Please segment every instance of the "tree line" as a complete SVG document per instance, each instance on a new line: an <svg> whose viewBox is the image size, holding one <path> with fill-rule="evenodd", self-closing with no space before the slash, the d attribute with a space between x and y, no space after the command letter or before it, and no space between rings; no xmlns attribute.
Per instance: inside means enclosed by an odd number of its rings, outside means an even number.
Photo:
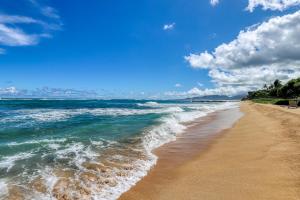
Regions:
<svg viewBox="0 0 300 200"><path fill-rule="evenodd" d="M289 80L289 81L284 84L279 80L275 80L274 83L269 85L265 84L263 88L259 90L254 91L250 91L245 99L249 99L268 98L276 98L291 99L295 98L300 97L300 77L298 78Z"/></svg>

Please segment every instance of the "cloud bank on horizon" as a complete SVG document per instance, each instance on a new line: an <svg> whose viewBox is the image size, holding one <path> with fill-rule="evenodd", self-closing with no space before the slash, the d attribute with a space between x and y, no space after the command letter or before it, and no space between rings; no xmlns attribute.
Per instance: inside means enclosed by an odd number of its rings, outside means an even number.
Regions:
<svg viewBox="0 0 300 200"><path fill-rule="evenodd" d="M0 96L4 97L5 98L88 98L99 97L99 95L97 92L90 90L83 90L71 89L55 88L51 88L47 87L37 88L33 90L21 89L19 89L13 86L12 86L4 88L0 88Z"/></svg>
<svg viewBox="0 0 300 200"><path fill-rule="evenodd" d="M261 87L266 83L270 83L277 79L284 81L300 76L300 39L299 35L300 31L300 10L293 13L271 18L267 21L257 24L242 30L234 40L226 44L225 43L218 46L211 52L206 51L196 54L192 52L189 56L185 56L185 60L189 63L192 68L199 69L207 69L210 77L216 88L208 89L200 89L195 87L185 92L166 92L166 95L179 97L184 96L228 95L230 96L242 94ZM300 0L249 0L248 10L252 12L255 7L261 6L265 10L269 9L274 10L284 10L290 7L300 4Z"/></svg>
<svg viewBox="0 0 300 200"><path fill-rule="evenodd" d="M18 88L14 86L9 86L0 88L0 101L2 97L3 98L27 98L56 99L155 99L153 100L161 99L164 94L147 92L131 91L130 93L119 91L114 92L103 89L96 90L92 90L68 88L59 88L43 87L32 89L28 89Z"/></svg>

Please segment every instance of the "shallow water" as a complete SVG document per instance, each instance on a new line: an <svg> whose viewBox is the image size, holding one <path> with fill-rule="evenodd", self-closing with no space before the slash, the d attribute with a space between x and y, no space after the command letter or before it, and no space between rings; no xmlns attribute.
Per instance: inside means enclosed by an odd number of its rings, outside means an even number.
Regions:
<svg viewBox="0 0 300 200"><path fill-rule="evenodd" d="M154 102L123 100L112 100L108 101L100 100L0 100L0 199L12 198L29 199L80 199L115 199L142 178L155 163L157 158L151 151L165 143L176 139L176 135L182 133L186 128L185 124L214 111L236 107L238 103L187 103L172 101L162 101Z"/></svg>

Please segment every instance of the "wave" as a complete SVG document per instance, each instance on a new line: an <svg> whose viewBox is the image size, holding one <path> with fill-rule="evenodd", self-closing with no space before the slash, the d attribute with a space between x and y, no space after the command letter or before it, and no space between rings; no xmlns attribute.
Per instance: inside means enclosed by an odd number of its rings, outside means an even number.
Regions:
<svg viewBox="0 0 300 200"><path fill-rule="evenodd" d="M187 127L186 123L205 116L212 112L232 108L239 105L236 103L222 103L220 104L167 104L169 105L158 104L149 109L120 109L113 108L97 109L74 109L70 110L64 109L58 111L68 114L64 115L68 117L84 114L99 115L109 114L120 115L130 115L156 113L165 113L158 120L158 124L147 128L134 141L124 145L120 142L101 139L92 140L88 143L76 142L70 142L65 139L53 139L33 140L25 142L20 142L10 143L11 146L36 143L42 143L52 150L50 153L55 155L55 166L44 166L37 172L35 176L30 177L30 181L41 175L44 184L47 189L47 193L43 194L39 193L34 193L34 199L51 199L62 192L67 193L75 198L80 192L85 191L95 200L104 200L117 199L120 195L128 190L147 174L150 169L156 164L157 157L151 152L156 148L171 141L176 140L176 136L183 133ZM14 156L4 157L0 160L0 168L3 167L8 170L19 160L32 158L33 153L21 153ZM62 178L57 173L58 170L63 170L63 174L70 170L74 173L72 177ZM35 114L30 112L39 112L44 113L51 112L54 110L48 110L26 111L28 115ZM0 180L0 188L5 188L6 180ZM61 162L67 163L64 169L61 169ZM42 157L49 156L49 152L46 152Z"/></svg>
<svg viewBox="0 0 300 200"><path fill-rule="evenodd" d="M1 158L0 163L0 169L3 168L1 169L6 169L7 172L16 164L14 163L20 160L24 160L29 158L33 156L34 155L33 153L29 153L23 152L24 153L20 153L15 155L9 156L5 156Z"/></svg>
<svg viewBox="0 0 300 200"><path fill-rule="evenodd" d="M232 108L238 105L235 103L225 102L227 103L215 105L201 105L201 107L194 105L185 105L194 110L187 112L175 112L171 114L160 119L161 122L159 126L156 126L145 132L144 135L143 143L146 149L150 152L154 149L162 145L171 141L175 140L177 135L183 132L187 127L184 123L190 122L198 118L203 117L210 113L214 112L218 110L222 110Z"/></svg>
<svg viewBox="0 0 300 200"><path fill-rule="evenodd" d="M166 143L176 140L176 136L184 132L187 127L184 123L190 122L198 118L206 116L206 115L215 111L227 109L236 107L239 105L235 103L225 103L214 106L206 106L201 109L195 109L189 112L185 112L182 108L170 113L169 115L165 116L160 119L160 124L149 128L149 129L144 131L142 138L142 144L144 149L147 156L147 160L138 160L132 165L134 166L132 170L129 178L118 179L118 184L114 187L107 187L104 193L98 194L95 195L96 199L117 199L120 195L128 190L138 182L141 178L145 176L150 169L156 164L157 160L157 156L152 153L153 150L157 148ZM188 107L195 107L195 105L185 105ZM171 107L172 109L177 107Z"/></svg>
<svg viewBox="0 0 300 200"><path fill-rule="evenodd" d="M45 139L35 140L31 140L23 142L12 142L6 143L6 145L11 146L16 146L30 144L40 144L47 143L45 144L51 143L49 144L54 143L61 143L66 142L67 139L65 138L60 138L58 139Z"/></svg>
<svg viewBox="0 0 300 200"><path fill-rule="evenodd" d="M145 107L156 107L160 105L159 103L151 101L144 103L137 103L138 106Z"/></svg>
<svg viewBox="0 0 300 200"><path fill-rule="evenodd" d="M163 113L180 112L184 111L180 107L169 107L158 109L131 109L123 108L125 109L117 108L107 108L85 109L31 109L12 111L8 111L5 113L7 117L0 118L0 123L6 124L7 123L20 123L14 126L27 125L34 125L34 122L42 123L45 122L51 122L64 121L70 118L82 115L105 116L126 116L135 115L158 114Z"/></svg>

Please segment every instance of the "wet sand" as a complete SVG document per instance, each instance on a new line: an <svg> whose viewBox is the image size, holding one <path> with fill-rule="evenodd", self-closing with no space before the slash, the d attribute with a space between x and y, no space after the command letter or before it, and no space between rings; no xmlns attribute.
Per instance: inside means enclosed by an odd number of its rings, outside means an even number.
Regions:
<svg viewBox="0 0 300 200"><path fill-rule="evenodd" d="M231 116L238 117L238 112L234 111L230 114L222 112L211 115L190 128L176 141L163 146L154 152L159 158L157 165L150 171L148 175L129 191L122 195L120 199L124 200L147 199L203 199L208 200L231 199L256 199L268 199L277 200L300 199L300 109L289 109L277 106L248 103L241 103L241 111L245 114L230 129L226 129L235 118Z"/></svg>

